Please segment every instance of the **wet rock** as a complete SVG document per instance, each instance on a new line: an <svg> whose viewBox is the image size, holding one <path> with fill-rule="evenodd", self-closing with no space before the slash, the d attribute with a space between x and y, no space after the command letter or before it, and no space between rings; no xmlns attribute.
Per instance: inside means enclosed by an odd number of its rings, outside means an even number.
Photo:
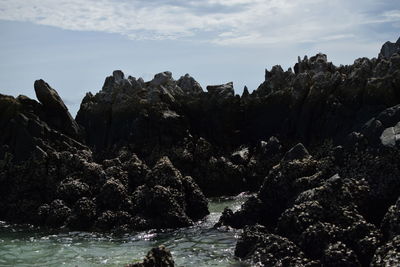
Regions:
<svg viewBox="0 0 400 267"><path fill-rule="evenodd" d="M173 259L171 253L165 246L161 245L161 246L153 248L149 251L141 263L135 263L126 265L126 267L171 267L175 266L174 260Z"/></svg>
<svg viewBox="0 0 400 267"><path fill-rule="evenodd" d="M42 206L40 207L38 212L41 217L45 218L45 223L51 227L57 227L64 226L68 218L71 214L71 210L62 200L56 199L47 206Z"/></svg>
<svg viewBox="0 0 400 267"><path fill-rule="evenodd" d="M184 227L190 225L194 222L186 215L184 206L184 195L170 188L167 188L160 185L156 185L151 187L145 186L140 186L133 194L133 199L134 211L150 222L148 224L157 229L174 228Z"/></svg>
<svg viewBox="0 0 400 267"><path fill-rule="evenodd" d="M288 266L303 266L312 262L308 259L307 259L298 247L293 243L287 239L270 233L264 228L261 226L257 225L252 227L246 227L238 241L235 251L235 256L251 261L251 262L260 264L263 266L275 266L279 265Z"/></svg>
<svg viewBox="0 0 400 267"><path fill-rule="evenodd" d="M92 228L94 221L96 217L96 206L95 201L85 197L83 197L76 202L73 208L72 215L69 219L68 222L68 227L74 230L74 229L79 230L88 230Z"/></svg>
<svg viewBox="0 0 400 267"><path fill-rule="evenodd" d="M190 176L186 176L182 178L182 182L185 194L186 209L185 211L189 218L195 221L196 220L202 219L209 214L208 206L208 202L200 188Z"/></svg>

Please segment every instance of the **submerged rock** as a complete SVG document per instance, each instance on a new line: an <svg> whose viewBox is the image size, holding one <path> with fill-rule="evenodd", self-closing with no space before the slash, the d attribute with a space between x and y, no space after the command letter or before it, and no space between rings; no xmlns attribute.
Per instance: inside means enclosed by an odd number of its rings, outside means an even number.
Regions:
<svg viewBox="0 0 400 267"><path fill-rule="evenodd" d="M161 246L153 248L149 251L141 263L135 263L126 265L126 267L171 267L175 266L174 260L173 259L171 253L165 246L161 245Z"/></svg>

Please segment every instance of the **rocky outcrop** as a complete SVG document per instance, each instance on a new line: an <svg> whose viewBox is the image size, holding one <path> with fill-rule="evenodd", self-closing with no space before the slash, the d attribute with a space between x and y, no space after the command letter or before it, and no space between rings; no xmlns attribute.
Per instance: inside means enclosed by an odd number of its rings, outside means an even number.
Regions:
<svg viewBox="0 0 400 267"><path fill-rule="evenodd" d="M119 69L106 79L102 88L97 94L87 93L83 100L75 122L55 90L41 80L34 84L40 103L24 96L14 97L0 95L0 128L5 129L0 135L0 220L33 223L50 227L83 230L129 231L156 228L172 228L189 226L208 214L206 196L232 195L245 191L257 192L236 213L226 208L218 225L246 229L238 246L237 255L251 261L260 261L266 264L277 264L276 260L289 264L356 265L367 266L377 257L386 257L387 249L394 252L398 233L397 220L400 179L398 129L400 118L400 55L388 45L384 45L382 56L374 59L362 58L347 66L334 66L323 53L299 59L293 69L284 70L278 65L266 71L264 82L253 92L244 91L242 97L235 95L232 83L207 87L207 92L188 74L176 81L169 71L156 74L150 82L127 76Z"/></svg>
<svg viewBox="0 0 400 267"><path fill-rule="evenodd" d="M325 266L368 266L387 257L387 263L395 251L394 243L384 245L398 235L398 202L393 206L400 193L399 168L389 163L397 157L399 151L394 147L392 151L358 152L342 149L340 154L337 148L326 148L324 156L319 158L313 157L307 152L295 157L287 157L294 151L307 151L304 146L298 144L287 152L280 163L272 168L256 196L249 198L238 211L224 210L217 227L224 226L245 229L236 246L236 255L250 262L266 261L266 265L275 265L266 259L278 259L282 257L289 261L297 261L296 265L307 265L310 260ZM286 257L274 254L277 250L270 252L270 246L282 242L276 240L287 240L291 245L286 244L285 247L295 247L296 253ZM269 241L272 237L274 241Z"/></svg>
<svg viewBox="0 0 400 267"><path fill-rule="evenodd" d="M233 82L230 82L225 84L219 85L211 85L207 86L207 90L210 95L210 97L217 98L223 98L221 99L232 97L234 96Z"/></svg>
<svg viewBox="0 0 400 267"><path fill-rule="evenodd" d="M72 117L68 111L68 109L58 94L57 91L50 87L45 81L41 80L37 80L34 84L35 91L37 98L43 106L43 110L46 117L46 121L53 127L70 136L75 138L79 138L80 132L79 126Z"/></svg>
<svg viewBox="0 0 400 267"><path fill-rule="evenodd" d="M400 37L395 44L389 41L387 42L383 45L379 54L379 57L390 58L393 54L398 53L400 54Z"/></svg>
<svg viewBox="0 0 400 267"><path fill-rule="evenodd" d="M0 136L0 220L21 223L31 223L57 229L66 227L73 230L126 231L160 228L174 228L191 225L195 221L201 219L208 214L207 200L193 179L182 175L172 164L168 158L164 157L151 169L133 153L129 149L121 147L113 158L99 162L95 162L92 150L64 129L58 128L50 118L60 119L69 114L58 94L43 81L39 81L34 84L41 104L24 96L15 97L0 95L0 125L5 129ZM114 72L114 82L121 82L123 77L122 73ZM49 117L50 110L55 117ZM77 124L71 119L70 123Z"/></svg>
<svg viewBox="0 0 400 267"><path fill-rule="evenodd" d="M175 266L175 264L170 251L162 245L161 246L153 248L149 251L145 257L142 262L130 264L126 265L126 267L171 267Z"/></svg>

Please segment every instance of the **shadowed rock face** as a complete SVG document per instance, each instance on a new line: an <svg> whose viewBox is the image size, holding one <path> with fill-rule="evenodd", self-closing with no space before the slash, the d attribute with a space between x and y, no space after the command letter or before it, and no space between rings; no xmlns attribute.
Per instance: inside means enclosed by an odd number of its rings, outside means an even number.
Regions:
<svg viewBox="0 0 400 267"><path fill-rule="evenodd" d="M37 80L34 84L35 91L37 98L43 106L44 111L48 123L55 128L68 135L75 138L79 138L80 130L78 125L69 113L67 108L62 100L58 94L57 91L50 87L45 81L41 80Z"/></svg>
<svg viewBox="0 0 400 267"><path fill-rule="evenodd" d="M380 52L379 57L390 58L393 54L398 53L400 53L400 37L395 44L389 41L385 43L382 47Z"/></svg>

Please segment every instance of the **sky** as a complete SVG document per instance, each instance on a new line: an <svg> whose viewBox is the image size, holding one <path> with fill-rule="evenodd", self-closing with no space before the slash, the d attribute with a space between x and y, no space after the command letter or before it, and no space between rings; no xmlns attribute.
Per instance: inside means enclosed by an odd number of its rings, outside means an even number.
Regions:
<svg viewBox="0 0 400 267"><path fill-rule="evenodd" d="M246 84L250 91L256 89L264 80L264 71L279 63L285 70L295 64L298 56L313 55L319 52L325 53L335 65L350 64L358 57L376 57L383 43L387 41L396 41L400 35L400 0L330 0L122 0L0 0L0 93L16 96L22 94L35 98L33 86L35 80L43 79L56 89L67 105L71 113L75 115L86 92L96 93L101 89L105 78L118 69L129 75L151 80L154 74L168 70L172 72L175 79L187 73L194 77L205 90L207 85L233 81L236 93L240 94Z"/></svg>

